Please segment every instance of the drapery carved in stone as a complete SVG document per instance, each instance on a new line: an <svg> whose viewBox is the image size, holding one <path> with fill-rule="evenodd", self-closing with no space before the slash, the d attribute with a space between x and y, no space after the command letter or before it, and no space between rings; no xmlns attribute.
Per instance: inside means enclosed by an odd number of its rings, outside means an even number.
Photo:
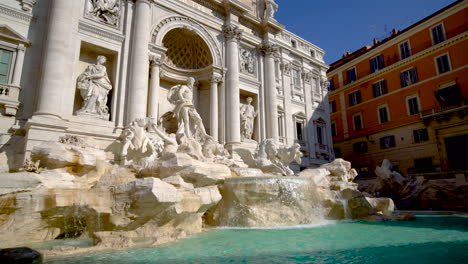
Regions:
<svg viewBox="0 0 468 264"><path fill-rule="evenodd" d="M90 18L94 20L108 24L114 26L119 26L120 17L121 11L121 0L88 0L86 15Z"/></svg>

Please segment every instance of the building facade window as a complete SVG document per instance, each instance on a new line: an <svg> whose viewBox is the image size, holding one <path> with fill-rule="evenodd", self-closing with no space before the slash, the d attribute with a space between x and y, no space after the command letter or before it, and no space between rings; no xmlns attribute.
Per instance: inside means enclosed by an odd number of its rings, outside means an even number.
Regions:
<svg viewBox="0 0 468 264"><path fill-rule="evenodd" d="M280 142L285 143L285 125L284 127L285 121L285 116L284 112L280 111L279 113L278 111L278 128L279 138Z"/></svg>
<svg viewBox="0 0 468 264"><path fill-rule="evenodd" d="M353 152L356 153L366 153L368 150L367 142L363 141L362 142L358 142L353 144Z"/></svg>
<svg viewBox="0 0 468 264"><path fill-rule="evenodd" d="M415 115L419 113L419 101L417 96L410 96L406 98L407 103L408 115Z"/></svg>
<svg viewBox="0 0 468 264"><path fill-rule="evenodd" d="M428 131L425 127L424 129L421 129L413 130L414 143L418 143L430 140L429 139Z"/></svg>
<svg viewBox="0 0 468 264"><path fill-rule="evenodd" d="M292 71L293 79L293 83L295 87L301 87L300 72L298 69L293 69Z"/></svg>
<svg viewBox="0 0 468 264"><path fill-rule="evenodd" d="M337 111L336 106L336 102L334 101L330 101L329 103L330 111L331 113L335 113Z"/></svg>
<svg viewBox="0 0 468 264"><path fill-rule="evenodd" d="M305 115L301 112L294 114L293 117L295 137L295 141L303 145L305 144L306 137L305 135L306 123L306 119Z"/></svg>
<svg viewBox="0 0 468 264"><path fill-rule="evenodd" d="M293 48L297 48L297 44L295 40L291 40L291 45Z"/></svg>
<svg viewBox="0 0 468 264"><path fill-rule="evenodd" d="M317 134L317 142L318 144L322 144L323 146L324 142L324 127L323 127L319 125L318 124L316 128Z"/></svg>
<svg viewBox="0 0 468 264"><path fill-rule="evenodd" d="M416 68L413 67L413 68L407 70L400 73L401 84L402 88L413 84L418 82L418 78Z"/></svg>
<svg viewBox="0 0 468 264"><path fill-rule="evenodd" d="M334 83L333 79L329 79L328 82L329 80L329 84L328 91L332 91L335 90Z"/></svg>
<svg viewBox="0 0 468 264"><path fill-rule="evenodd" d="M386 80L382 80L377 82L373 84L372 85L373 89L373 93L374 97L378 97L383 95L386 94L387 94L387 87Z"/></svg>
<svg viewBox="0 0 468 264"><path fill-rule="evenodd" d="M295 123L295 132L296 140L300 141L300 142L304 141L304 122L301 120L296 120Z"/></svg>
<svg viewBox="0 0 468 264"><path fill-rule="evenodd" d="M380 138L380 147L381 149L385 149L389 148L394 147L396 146L395 142L395 138L392 134L392 136L387 136Z"/></svg>
<svg viewBox="0 0 468 264"><path fill-rule="evenodd" d="M377 56L371 59L370 58L370 62L371 72L373 73L384 68L384 61L383 54L382 56L381 54Z"/></svg>
<svg viewBox="0 0 468 264"><path fill-rule="evenodd" d="M337 135L336 122L332 122L331 125L331 129L332 137L336 137Z"/></svg>
<svg viewBox="0 0 468 264"><path fill-rule="evenodd" d="M356 81L357 79L357 77L356 68L353 68L347 71L347 83L349 84Z"/></svg>
<svg viewBox="0 0 468 264"><path fill-rule="evenodd" d="M443 24L440 24L432 28L431 29L431 33L433 44L434 45L438 44L446 40L445 32L443 26Z"/></svg>
<svg viewBox="0 0 468 264"><path fill-rule="evenodd" d="M349 99L349 105L351 106L361 103L361 94L359 90L353 92L348 95Z"/></svg>
<svg viewBox="0 0 468 264"><path fill-rule="evenodd" d="M382 106L381 105L378 109L379 119L379 123L385 123L389 121L390 120L389 115L389 113L388 106L386 105Z"/></svg>
<svg viewBox="0 0 468 264"><path fill-rule="evenodd" d="M354 130L359 130L363 128L362 116L361 113L358 113L353 115L353 122Z"/></svg>
<svg viewBox="0 0 468 264"><path fill-rule="evenodd" d="M11 71L12 65L13 51L8 50L0 48L0 83L6 84L9 83L9 78Z"/></svg>
<svg viewBox="0 0 468 264"><path fill-rule="evenodd" d="M442 74L450 71L451 69L449 58L448 54L446 54L436 57L436 62L437 70L438 74Z"/></svg>
<svg viewBox="0 0 468 264"><path fill-rule="evenodd" d="M310 52L311 57L315 58L316 56L315 55L315 51L311 49Z"/></svg>
<svg viewBox="0 0 468 264"><path fill-rule="evenodd" d="M402 60L407 58L411 56L411 52L410 48L409 41L402 42L404 43L399 44L400 58Z"/></svg>

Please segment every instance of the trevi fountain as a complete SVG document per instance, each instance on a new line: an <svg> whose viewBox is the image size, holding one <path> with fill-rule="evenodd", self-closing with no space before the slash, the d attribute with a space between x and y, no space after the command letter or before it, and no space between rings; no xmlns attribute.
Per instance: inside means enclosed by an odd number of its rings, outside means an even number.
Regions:
<svg viewBox="0 0 468 264"><path fill-rule="evenodd" d="M427 228L438 220L417 217L415 221L392 221L415 219L412 213L396 213L392 199L361 194L353 180L357 174L349 162L333 157L327 96L326 65L323 60L324 51L286 30L274 17L279 5L272 0L209 0L205 1L179 0L76 0L25 1L8 0L0 2L0 48L13 59L9 61L10 73L0 86L1 124L0 181L0 249L27 246L40 250L48 263L214 263L218 262L293 263L359 261L360 253L352 250L361 248L371 263L394 263L383 261L387 255L386 246L404 245L411 240L405 251L426 252L428 243L438 239L454 248L464 247L454 237L466 237L466 228L456 219L451 222L452 230L432 232L430 236L420 237L414 230ZM393 175L386 165L378 169L384 175ZM10 254L2 249L0 259Z"/></svg>

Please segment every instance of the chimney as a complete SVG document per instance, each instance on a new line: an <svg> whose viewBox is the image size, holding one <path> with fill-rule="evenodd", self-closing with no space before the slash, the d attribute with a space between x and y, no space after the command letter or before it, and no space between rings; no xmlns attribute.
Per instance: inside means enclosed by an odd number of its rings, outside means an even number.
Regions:
<svg viewBox="0 0 468 264"><path fill-rule="evenodd" d="M379 44L379 42L377 38L374 38L373 41L373 45L375 45Z"/></svg>
<svg viewBox="0 0 468 264"><path fill-rule="evenodd" d="M399 31L397 29L393 28L392 31L392 36L396 36L394 35L398 34Z"/></svg>

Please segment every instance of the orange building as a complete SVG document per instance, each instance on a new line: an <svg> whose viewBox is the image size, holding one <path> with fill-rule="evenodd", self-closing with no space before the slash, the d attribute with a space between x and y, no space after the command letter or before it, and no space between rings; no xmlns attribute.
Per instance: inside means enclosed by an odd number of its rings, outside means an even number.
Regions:
<svg viewBox="0 0 468 264"><path fill-rule="evenodd" d="M468 1L458 1L401 31L393 30L392 35L381 41L374 40L374 45L365 47L350 54L345 54L343 58L331 64L327 74L330 83L329 94L332 128L335 155L351 161L362 175L371 174L384 158L388 159L404 174L414 174L425 173L438 175L460 170L468 171L468 66L468 8Z"/></svg>

